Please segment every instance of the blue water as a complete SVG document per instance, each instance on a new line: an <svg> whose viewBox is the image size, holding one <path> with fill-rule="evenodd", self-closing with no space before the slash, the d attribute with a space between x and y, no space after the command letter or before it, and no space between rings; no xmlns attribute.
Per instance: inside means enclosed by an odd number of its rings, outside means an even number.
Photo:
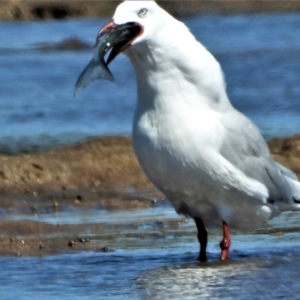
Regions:
<svg viewBox="0 0 300 300"><path fill-rule="evenodd" d="M43 257L0 257L1 268L0 277L0 300L20 299L24 300L49 299L115 299L227 299L299 299L299 285L298 280L300 263L299 248L300 233L297 229L284 231L298 223L300 213L289 213L273 221L271 227L282 234L271 234L266 230L258 234L232 234L231 261L219 262L219 246L220 234L209 233L208 256L210 262L200 264L196 262L197 252L199 247L193 222L191 220L176 227L170 227L162 223L160 227L155 225L158 219L162 221L171 216L181 219L172 210L160 218L153 218L151 226L142 228L125 227L122 231L119 226L113 231L99 230L96 238L91 235L91 241L115 247L115 252L85 252ZM57 220L45 219L43 221L55 224L67 224L73 215L57 216ZM112 223L122 221L112 213L106 212ZM147 221L152 209L147 209L139 216ZM134 216L130 224L135 224ZM86 223L83 218L78 223Z"/></svg>
<svg viewBox="0 0 300 300"><path fill-rule="evenodd" d="M38 151L95 137L111 135L129 135L136 101L134 72L127 58L123 55L118 56L110 66L116 82L100 81L94 82L74 99L73 90L76 79L93 54L92 50L70 51L51 50L43 51L37 49L36 44L44 42L58 43L71 37L76 37L92 45L98 30L109 20L105 19L82 19L84 20L0 23L0 64L2 73L0 83L0 152ZM222 65L226 78L229 97L236 107L251 118L260 128L266 139L294 134L300 132L300 86L299 82L300 70L300 14L287 14L221 16L217 15L204 15L187 18L183 20L199 40L215 55Z"/></svg>

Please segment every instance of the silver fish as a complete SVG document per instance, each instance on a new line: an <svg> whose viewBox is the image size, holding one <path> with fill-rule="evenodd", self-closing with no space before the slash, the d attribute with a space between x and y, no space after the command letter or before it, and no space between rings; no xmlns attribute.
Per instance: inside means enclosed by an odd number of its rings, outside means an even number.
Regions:
<svg viewBox="0 0 300 300"><path fill-rule="evenodd" d="M116 25L108 32L99 38L96 43L93 57L89 63L82 72L78 78L75 87L74 96L81 90L94 80L98 78L107 80L114 81L113 76L107 65L124 49L128 42L132 41L140 32L141 28L138 24L134 23L128 23L123 25ZM104 59L106 54L110 49L112 49L106 63Z"/></svg>
<svg viewBox="0 0 300 300"><path fill-rule="evenodd" d="M107 80L114 81L113 75L112 74L104 60L104 57L110 46L110 43L106 41L107 39L107 35L102 38L104 39L98 41L95 47L94 54L91 60L85 68L81 73L76 82L75 87L74 96L91 82L98 78Z"/></svg>

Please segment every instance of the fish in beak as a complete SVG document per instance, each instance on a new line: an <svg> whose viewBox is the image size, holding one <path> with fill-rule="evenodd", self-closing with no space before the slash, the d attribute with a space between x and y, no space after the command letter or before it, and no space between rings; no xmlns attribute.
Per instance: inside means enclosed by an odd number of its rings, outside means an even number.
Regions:
<svg viewBox="0 0 300 300"><path fill-rule="evenodd" d="M100 30L97 37L94 54L91 60L82 72L78 78L75 87L74 96L82 89L97 78L104 79L112 81L114 80L113 76L108 67L108 64L120 53L129 47L134 39L140 35L143 31L142 27L137 23L132 22L119 25L116 25L112 20ZM105 55L111 50L106 62L105 61Z"/></svg>

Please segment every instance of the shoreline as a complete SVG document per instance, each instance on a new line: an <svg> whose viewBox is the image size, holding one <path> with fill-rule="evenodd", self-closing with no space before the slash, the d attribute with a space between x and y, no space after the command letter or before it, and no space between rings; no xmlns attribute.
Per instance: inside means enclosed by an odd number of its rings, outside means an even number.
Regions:
<svg viewBox="0 0 300 300"><path fill-rule="evenodd" d="M87 210L96 208L111 211L127 211L159 205L164 201L163 196L149 181L143 173L134 154L130 137L105 137L51 150L40 154L0 155L0 211L3 216L16 215L31 216L35 214L53 213L72 209L83 213ZM106 252L112 250L96 241L87 242L84 233L93 232L105 232L109 226L96 224L59 224L55 225L42 222L25 220L13 221L4 218L1 222L0 247L0 256L40 256L83 251L99 251ZM291 137L274 139L268 142L272 154L275 160L294 171L299 178L300 174L300 134Z"/></svg>
<svg viewBox="0 0 300 300"><path fill-rule="evenodd" d="M56 19L58 20L74 18L101 17L110 17L113 13L116 7L121 1L83 1L61 0L29 0L25 1L19 0L5 0L1 2L0 17L0 21L21 21L44 20ZM266 0L256 1L258 0L237 0L233 1L225 0L218 0L210 1L206 0L194 1L156 1L170 13L176 17L182 17L205 13L228 14L240 14L267 13L300 12L300 1Z"/></svg>

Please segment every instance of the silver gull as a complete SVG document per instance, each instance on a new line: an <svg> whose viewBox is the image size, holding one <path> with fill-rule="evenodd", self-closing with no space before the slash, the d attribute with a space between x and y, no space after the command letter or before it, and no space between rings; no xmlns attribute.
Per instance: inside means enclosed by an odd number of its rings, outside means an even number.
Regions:
<svg viewBox="0 0 300 300"><path fill-rule="evenodd" d="M222 260L227 259L231 242L229 227L250 229L259 227L282 212L300 210L300 185L296 176L289 170L274 161L259 130L250 120L231 105L227 95L223 73L219 64L212 54L198 41L184 24L170 15L153 1L125 1L118 6L112 20L99 31L98 40L123 26L135 28L139 26L140 30L133 36L129 34L125 42L114 41L109 62L119 53L124 52L129 58L136 72L138 98L133 125L133 144L136 155L143 170L156 187L164 193L173 205L177 213L186 215L194 219L197 227L200 246L199 261L206 261L207 229L214 224L223 225L223 238L220 243Z"/></svg>

